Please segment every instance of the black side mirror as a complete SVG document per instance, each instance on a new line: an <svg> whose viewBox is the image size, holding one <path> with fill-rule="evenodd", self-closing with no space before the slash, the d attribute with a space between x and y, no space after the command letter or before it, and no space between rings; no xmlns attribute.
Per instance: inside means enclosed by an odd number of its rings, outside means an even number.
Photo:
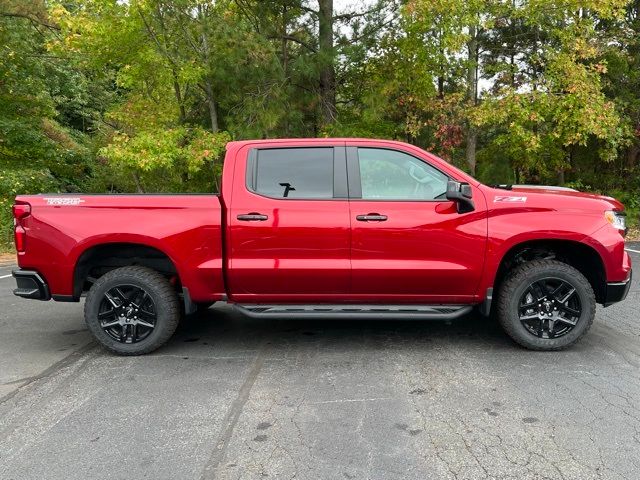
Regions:
<svg viewBox="0 0 640 480"><path fill-rule="evenodd" d="M467 183L463 183L452 180L448 180L447 184L446 199L457 202L458 213L465 213L473 211L475 208L472 198L472 187Z"/></svg>

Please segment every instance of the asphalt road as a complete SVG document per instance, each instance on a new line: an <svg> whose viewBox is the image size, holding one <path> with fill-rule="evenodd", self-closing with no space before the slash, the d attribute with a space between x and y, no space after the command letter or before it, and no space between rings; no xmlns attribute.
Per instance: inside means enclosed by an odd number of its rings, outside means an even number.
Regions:
<svg viewBox="0 0 640 480"><path fill-rule="evenodd" d="M530 352L515 346L494 323L473 315L456 322L255 320L239 317L226 307L211 308L206 314L185 324L167 346L150 355L133 358L114 357L93 344L83 323L80 305L27 301L12 297L13 279L3 277L11 268L0 267L0 479L256 479L260 478L333 479L640 479L640 289L637 278L626 302L599 310L594 327L585 339L569 351L552 353ZM636 264L640 266L640 254L633 254Z"/></svg>

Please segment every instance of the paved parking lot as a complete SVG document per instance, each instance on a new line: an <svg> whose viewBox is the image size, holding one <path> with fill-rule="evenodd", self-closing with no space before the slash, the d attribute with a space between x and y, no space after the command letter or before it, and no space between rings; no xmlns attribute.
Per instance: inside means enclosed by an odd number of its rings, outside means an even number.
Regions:
<svg viewBox="0 0 640 480"><path fill-rule="evenodd" d="M599 311L590 335L569 351L550 353L524 351L513 344L495 324L475 315L453 322L257 320L240 317L227 307L214 307L202 316L185 323L169 345L145 357L127 358L112 356L93 344L83 323L80 305L26 301L11 296L10 266L0 267L0 479L8 479L331 479L640 479L640 289L637 278L626 302ZM640 265L640 254L633 254L636 265Z"/></svg>

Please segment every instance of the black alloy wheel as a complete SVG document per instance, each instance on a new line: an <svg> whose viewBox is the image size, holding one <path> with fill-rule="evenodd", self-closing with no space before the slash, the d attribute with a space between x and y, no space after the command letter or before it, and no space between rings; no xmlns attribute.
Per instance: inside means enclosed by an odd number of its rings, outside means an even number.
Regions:
<svg viewBox="0 0 640 480"><path fill-rule="evenodd" d="M176 330L181 316L181 305L175 287L164 274L147 267L139 266L127 266L111 270L97 279L88 292L85 303L85 321L89 329L97 341L108 350L121 355L141 355L155 350L166 343Z"/></svg>
<svg viewBox="0 0 640 480"><path fill-rule="evenodd" d="M596 298L593 287L583 273L571 265L555 259L540 259L529 261L515 267L505 275L498 288L495 310L498 319L505 331L514 341L528 349L551 351L564 349L574 344L584 336L590 328L595 318L596 306Z"/></svg>
<svg viewBox="0 0 640 480"><path fill-rule="evenodd" d="M578 324L582 311L581 302L575 288L568 282L558 278L549 277L534 282L529 285L521 296L519 308L519 318L524 327L532 334L540 338L557 338L567 334Z"/></svg>
<svg viewBox="0 0 640 480"><path fill-rule="evenodd" d="M155 327L157 318L155 304L152 298L143 288L132 285L118 285L105 292L101 301L98 316L100 326L110 337L119 342L128 344L140 342L149 336Z"/></svg>

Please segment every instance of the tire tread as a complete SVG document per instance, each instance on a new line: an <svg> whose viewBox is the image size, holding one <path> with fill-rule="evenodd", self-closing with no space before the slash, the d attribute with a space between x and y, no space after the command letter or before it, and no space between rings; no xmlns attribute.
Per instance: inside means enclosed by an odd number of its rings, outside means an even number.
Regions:
<svg viewBox="0 0 640 480"><path fill-rule="evenodd" d="M509 273L498 291L497 310L497 318L505 332L518 344L528 349L539 351L558 351L566 349L579 342L592 326L595 316L596 305L594 292L592 286L582 273L572 266L558 260L544 259L529 261L515 268ZM553 344L542 344L533 340L549 340L532 337L532 339L523 338L516 329L520 320L513 320L509 311L509 302L516 288L541 270L547 270L551 268L556 269L570 276L586 290L589 302L584 308L591 309L585 319L586 323L581 334L571 341L567 342L557 342ZM560 340L565 337L561 337L553 340Z"/></svg>
<svg viewBox="0 0 640 480"><path fill-rule="evenodd" d="M166 343L173 335L178 325L180 318L180 305L174 288L164 276L155 270L141 266L126 266L109 271L95 282L87 295L84 310L85 320L90 330L102 346L108 350L119 355L128 356L142 355L153 351ZM144 345L137 349L128 349L122 348L119 343L115 341L108 343L101 341L94 329L99 327L88 317L91 315L89 311L94 301L100 301L100 298L95 298L96 292L102 285L124 276L130 276L144 283L156 291L167 304L163 308L167 318L165 322L155 327L160 329L160 335L154 341Z"/></svg>

